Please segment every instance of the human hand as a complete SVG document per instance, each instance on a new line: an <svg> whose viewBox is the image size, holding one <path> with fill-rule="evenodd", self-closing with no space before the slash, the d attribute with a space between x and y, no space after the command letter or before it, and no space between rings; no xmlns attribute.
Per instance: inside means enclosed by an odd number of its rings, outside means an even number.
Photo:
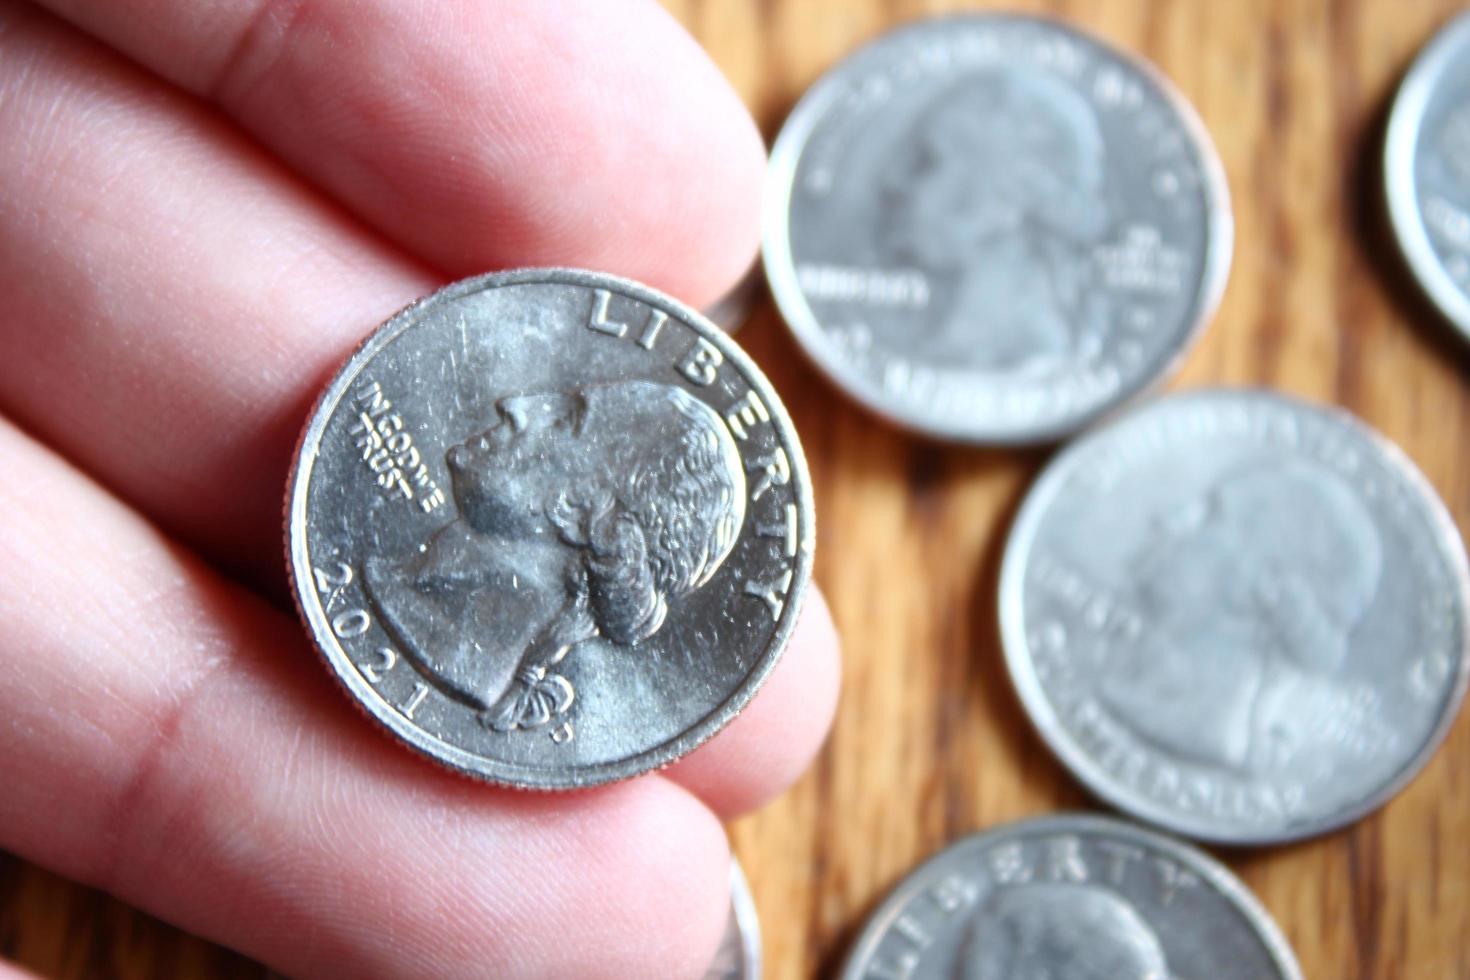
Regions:
<svg viewBox="0 0 1470 980"><path fill-rule="evenodd" d="M359 718L332 685L282 601L281 513L286 464L310 402L333 368L382 318L447 279L503 266L565 264L627 274L702 306L735 281L755 249L763 155L751 121L701 51L651 0L269 0L205 5L176 0L44 0L51 10L0 0L0 399L5 531L0 537L0 761L0 845L293 974L357 976L697 977L713 952L727 909L727 850L720 821L782 790L808 764L828 725L837 687L836 637L815 594L782 663L750 707L716 738L665 772L587 793L529 795L464 781L404 751Z"/></svg>

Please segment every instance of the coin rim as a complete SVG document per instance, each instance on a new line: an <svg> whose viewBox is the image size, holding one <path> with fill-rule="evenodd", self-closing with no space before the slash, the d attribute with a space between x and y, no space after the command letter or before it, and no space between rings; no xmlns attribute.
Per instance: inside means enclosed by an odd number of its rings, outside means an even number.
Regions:
<svg viewBox="0 0 1470 980"><path fill-rule="evenodd" d="M742 867L737 857L732 856L730 877L731 891L731 905L740 935L743 960L742 980L760 980L762 969L762 935L757 909Z"/></svg>
<svg viewBox="0 0 1470 980"><path fill-rule="evenodd" d="M738 344L694 309L643 284L606 273L563 267L532 267L480 275L451 283L408 305L373 330L342 363L317 398L297 444L287 490L286 531L287 566L293 599L315 649L356 706L401 742L440 765L461 774L506 787L537 790L571 790L612 783L670 765L711 738L743 710L775 668L785 650L805 601L814 559L816 531L812 483L797 432L774 386ZM313 589L306 530L306 509L314 463L326 426L351 383L380 350L421 320L425 312L474 293L523 284L605 289L659 310L691 327L697 335L715 345L751 388L759 392L788 455L802 532L783 615L757 662L733 693L681 733L645 750L610 761L555 769L515 765L481 756L434 736L405 718L365 681L333 633Z"/></svg>
<svg viewBox="0 0 1470 980"><path fill-rule="evenodd" d="M1470 338L1470 299L1450 277L1430 239L1419 208L1415 169L1424 115L1440 78L1455 56L1470 49L1470 13L1462 13L1438 30L1416 57L1399 86L1391 108L1384 141L1383 158L1384 189L1390 223L1401 252L1413 276L1439 313L1461 334Z"/></svg>
<svg viewBox="0 0 1470 980"><path fill-rule="evenodd" d="M1470 680L1470 565L1462 536L1444 502L1427 479L1402 449L1364 422L1342 408L1314 403L1265 388L1197 388L1158 398L1069 445L1048 463L1026 494L1012 526L1003 556L998 597L1002 649L1012 683L1031 723L1048 747L1086 788L1105 803L1156 826L1199 841L1235 846L1279 844L1314 837L1347 825L1379 809L1408 785L1432 758L1456 720ZM1394 770L1393 775L1354 804L1334 812L1273 827L1223 828L1218 822L1193 818L1132 791L1109 774L1067 731L1034 670L1034 661L1025 639L1024 596L1025 575L1037 535L1050 506L1083 455L1119 430L1182 402L1263 401L1294 411L1312 413L1322 420L1344 426L1380 456L1383 465L1399 477L1422 506L1420 511L1447 567L1460 613L1460 641L1457 668L1440 713L1419 748Z"/></svg>
<svg viewBox="0 0 1470 980"><path fill-rule="evenodd" d="M1304 980L1293 949L1273 917L1257 897L1233 871L1208 854L1182 840L1115 818L1079 811L1072 811L1009 821L960 838L922 861L891 888L870 916L843 965L841 980L863 980L876 948L932 869L953 860L953 853L994 846L1016 836L1032 837L1063 833L1094 836L1136 844L1167 855L1191 869L1235 907L1257 935L1280 973L1280 980Z"/></svg>
<svg viewBox="0 0 1470 980"><path fill-rule="evenodd" d="M872 39L846 55L818 78L788 115L773 146L767 168L763 206L761 258L774 302L805 355L830 381L870 411L903 429L923 436L985 446L1020 446L1052 443L1082 429L1152 391L1176 372L1218 310L1228 279L1233 256L1234 224L1228 180L1218 151L1197 111L1158 67L1139 56L1055 17L1007 12L965 12L918 19ZM1045 426L1007 427L956 424L886 398L883 389L854 368L829 341L797 282L791 247L791 200L797 171L809 137L839 94L853 65L876 56L874 52L924 33L998 22L1026 22L1095 45L1153 85L1165 106L1175 114L1197 157L1205 206L1205 253L1189 314L1181 320L1174 343L1167 344L1152 367L1134 382L1084 413L1077 413Z"/></svg>

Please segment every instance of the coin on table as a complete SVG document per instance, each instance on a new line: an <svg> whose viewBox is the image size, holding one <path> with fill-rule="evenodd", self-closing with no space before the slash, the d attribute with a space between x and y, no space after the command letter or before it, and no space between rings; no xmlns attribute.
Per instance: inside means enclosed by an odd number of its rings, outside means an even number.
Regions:
<svg viewBox="0 0 1470 980"><path fill-rule="evenodd" d="M1463 333L1470 334L1470 14L1458 17L1426 46L1402 82L1392 108L1386 138L1384 171L1390 220L1400 246L1416 279L1442 313Z"/></svg>
<svg viewBox="0 0 1470 980"><path fill-rule="evenodd" d="M331 669L360 707L410 745L454 769L500 783L542 789L588 786L623 778L669 763L711 736L741 710L773 668L790 636L811 571L813 531L811 486L796 434L770 382L737 346L699 314L637 283L580 270L525 270L460 281L406 309L374 332L332 379L305 428L289 493L289 561L301 613Z"/></svg>
<svg viewBox="0 0 1470 980"><path fill-rule="evenodd" d="M843 980L1265 980L1300 980L1301 974L1288 944L1262 907L1230 871L1191 846L1120 821L1085 815L1061 815L1012 823L959 841L922 864L884 900L867 924L843 970Z"/></svg>
<svg viewBox="0 0 1470 980"><path fill-rule="evenodd" d="M799 341L819 367L868 408L902 425L934 436L978 443L1027 443L1057 440L1110 410L1167 374L1216 307L1228 270L1233 232L1227 188L1215 151L1193 111L1155 69L1083 33L1051 20L1008 14L968 14L919 22L883 37L832 69L801 99L773 147L763 227L765 265L775 300Z"/></svg>
<svg viewBox="0 0 1470 980"><path fill-rule="evenodd" d="M731 862L731 906L725 932L715 958L705 975L703 980L758 980L761 976L761 938L759 922L752 896L737 859Z"/></svg>
<svg viewBox="0 0 1470 980"><path fill-rule="evenodd" d="M1467 672L1467 562L1461 537L1432 488L1400 451L1350 415L1263 391L1218 389L1166 397L1072 444L1044 470L1021 507L1006 550L999 589L1005 656L1022 702L1045 740L1087 787L1122 810L1182 834L1221 843L1262 844L1307 837L1349 823L1387 801L1424 765L1445 734L1464 695Z"/></svg>

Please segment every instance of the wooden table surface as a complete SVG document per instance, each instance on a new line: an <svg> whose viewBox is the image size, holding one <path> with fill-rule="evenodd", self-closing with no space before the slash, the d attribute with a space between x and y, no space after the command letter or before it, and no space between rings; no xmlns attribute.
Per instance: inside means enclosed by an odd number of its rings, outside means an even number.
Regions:
<svg viewBox="0 0 1470 980"><path fill-rule="evenodd" d="M782 799L732 829L760 908L771 980L823 977L836 967L869 909L913 864L961 835L1010 819L1094 805L1036 738L1012 693L1000 656L995 613L997 566L1011 514L1047 453L965 449L917 440L883 425L819 379L786 334L765 298L741 336L793 409L816 478L820 529L818 573L846 642L843 702L829 746L806 778ZM1157 63L1196 106L1217 143L1231 186L1236 224L1234 261L1222 308L1172 386L1254 383L1345 406L1399 442L1444 496L1462 529L1470 523L1470 349L1435 318L1403 271L1382 217L1378 162L1385 116L1395 84L1419 47L1459 6L1450 0L1061 0L1012 4L1061 16ZM1462 719L1424 773L1382 811L1341 832L1300 845L1225 855L1282 925L1310 978L1470 978L1470 726ZM53 977L262 976L264 969L14 859L0 858L0 954ZM665 0L711 52L746 99L769 138L804 88L843 54L893 24L959 4L872 0Z"/></svg>

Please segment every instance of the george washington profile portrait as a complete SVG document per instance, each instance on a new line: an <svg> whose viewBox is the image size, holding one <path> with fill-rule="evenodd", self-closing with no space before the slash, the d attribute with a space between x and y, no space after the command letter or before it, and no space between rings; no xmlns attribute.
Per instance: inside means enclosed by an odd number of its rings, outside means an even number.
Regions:
<svg viewBox="0 0 1470 980"><path fill-rule="evenodd" d="M364 568L364 588L391 636L425 677L448 696L479 709L482 723L500 732L542 726L570 708L576 691L554 668L581 643L596 639L634 653L638 645L661 629L671 605L709 581L733 548L744 518L745 476L733 438L717 412L679 387L636 380L509 397L496 402L497 422L445 453L458 517L408 554L372 558Z"/></svg>
<svg viewBox="0 0 1470 980"><path fill-rule="evenodd" d="M1374 601L1382 574L1383 548L1372 516L1355 491L1334 474L1314 463L1263 459L1233 469L1160 523L1131 565L1132 595L1153 629L1145 641L1126 651L1116 651L1102 682L1102 699L1142 737L1191 760L1244 774L1262 774L1285 769L1306 749L1332 746L1337 753L1378 740L1371 734L1382 725L1342 675L1354 631Z"/></svg>
<svg viewBox="0 0 1470 980"><path fill-rule="evenodd" d="M1041 882L1009 886L998 890L976 910L962 939L952 976L957 980L1170 980L1171 975L1160 939L1140 914L1126 901L1103 888L1082 884Z"/></svg>
<svg viewBox="0 0 1470 980"><path fill-rule="evenodd" d="M1005 370L1035 369L1100 348L1108 317L1104 292L1095 282L1092 248L1101 242L1110 224L1104 190L1105 142L1089 102L1062 82L1042 74L999 69L972 73L939 93L921 113L883 177L882 220L885 246L895 260L915 263L935 281L938 312L921 337L911 338L928 353L966 366Z"/></svg>

